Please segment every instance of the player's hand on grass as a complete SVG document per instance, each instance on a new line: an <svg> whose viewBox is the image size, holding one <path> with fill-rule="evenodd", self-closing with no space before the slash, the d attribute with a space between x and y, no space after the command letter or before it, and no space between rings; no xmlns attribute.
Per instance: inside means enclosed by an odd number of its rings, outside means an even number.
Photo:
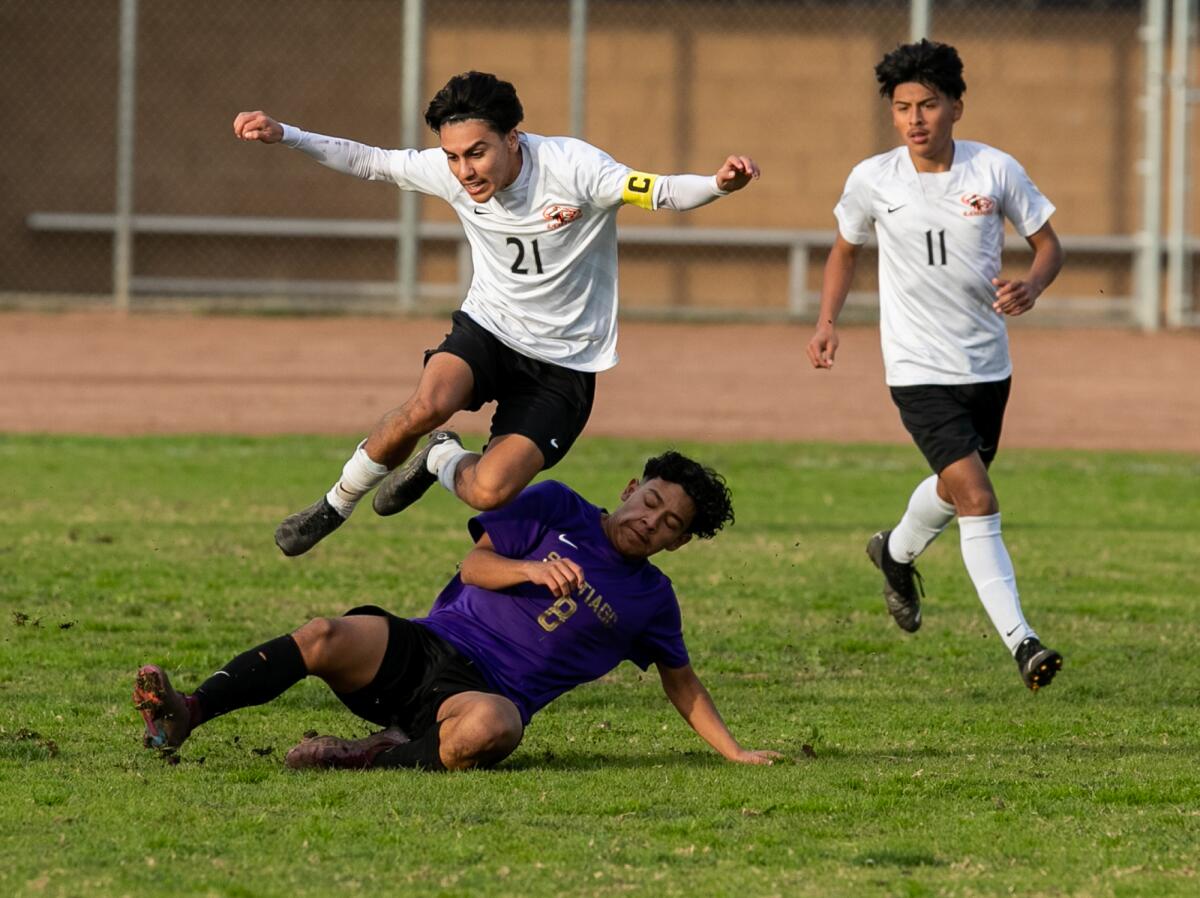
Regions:
<svg viewBox="0 0 1200 898"><path fill-rule="evenodd" d="M739 754L729 759L735 762L752 765L771 766L775 760L783 760L785 756L778 752L767 750L752 750L742 749Z"/></svg>
<svg viewBox="0 0 1200 898"><path fill-rule="evenodd" d="M819 326L807 346L808 357L814 368L821 369L829 369L833 367L834 359L839 344L839 340L835 328L831 325L824 324Z"/></svg>
<svg viewBox="0 0 1200 898"><path fill-rule="evenodd" d="M751 157L739 155L730 155L716 174L717 184L720 189L728 192L740 190L753 180L760 177L760 169Z"/></svg>
<svg viewBox="0 0 1200 898"><path fill-rule="evenodd" d="M584 583L584 572L578 564L566 558L530 563L528 570L528 581L536 584L546 586L555 597L569 596L573 591L581 589Z"/></svg>
<svg viewBox="0 0 1200 898"><path fill-rule="evenodd" d="M276 143L283 139L283 127L276 121L261 111L240 112L235 118L233 125L235 136L244 141L259 141L269 144Z"/></svg>
<svg viewBox="0 0 1200 898"><path fill-rule="evenodd" d="M1032 309L1040 292L1030 283L1020 280L1012 281L999 278L993 278L992 283L996 288L996 298L992 308L999 314L1014 316L1020 315Z"/></svg>

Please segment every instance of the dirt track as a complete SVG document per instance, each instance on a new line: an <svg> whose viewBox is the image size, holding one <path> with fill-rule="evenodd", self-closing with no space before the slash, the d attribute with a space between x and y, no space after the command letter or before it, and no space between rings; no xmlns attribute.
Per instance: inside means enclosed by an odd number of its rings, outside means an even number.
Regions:
<svg viewBox="0 0 1200 898"><path fill-rule="evenodd" d="M403 399L417 382L422 351L440 341L449 321L381 318L272 318L142 315L123 318L104 312L48 314L0 313L0 431L105 434L188 433L365 433L383 410ZM587 434L679 438L907 442L883 383L877 333L873 328L845 329L835 371L814 373L802 356L809 328L780 325L684 325L622 323L620 365L599 378L597 403ZM1200 332L1147 336L1124 330L1068 331L1014 327L1012 345L1016 374L1004 440L1006 446L1146 449L1200 453ZM486 417L461 415L455 423L466 430L486 431Z"/></svg>

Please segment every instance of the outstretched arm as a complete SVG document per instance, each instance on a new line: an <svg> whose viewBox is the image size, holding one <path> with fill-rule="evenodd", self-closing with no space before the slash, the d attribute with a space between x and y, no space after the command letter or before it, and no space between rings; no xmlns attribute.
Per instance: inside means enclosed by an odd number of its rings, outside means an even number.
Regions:
<svg viewBox="0 0 1200 898"><path fill-rule="evenodd" d="M582 568L572 560L565 558L541 561L508 558L497 553L489 536L485 532L464 559L460 568L460 577L463 583L487 589L496 590L526 582L530 582L546 586L555 597L567 596L584 585L584 574Z"/></svg>
<svg viewBox="0 0 1200 898"><path fill-rule="evenodd" d="M807 353L813 367L820 369L832 369L839 341L836 331L836 321L845 303L855 270L859 246L848 241L839 233L827 259L824 271L820 307L816 330L807 347Z"/></svg>
<svg viewBox="0 0 1200 898"><path fill-rule="evenodd" d="M749 156L729 156L714 176L683 174L660 176L657 180L656 207L684 211L700 207L728 194L741 189L760 176L760 171L756 163Z"/></svg>
<svg viewBox="0 0 1200 898"><path fill-rule="evenodd" d="M392 180L391 168L388 162L389 151L348 140L307 132L275 120L262 111L240 112L235 118L233 125L235 136L244 141L257 141L269 144L282 142L287 146L299 150L324 165L340 172L369 180Z"/></svg>
<svg viewBox="0 0 1200 898"><path fill-rule="evenodd" d="M749 750L742 747L727 728L709 694L689 664L680 668L669 668L659 664L658 669L664 691L684 719L701 737L726 759L740 763L760 765L771 765L773 760L784 758L780 753L767 750Z"/></svg>
<svg viewBox="0 0 1200 898"><path fill-rule="evenodd" d="M1035 253L1030 270L1024 279L1011 281L995 277L991 282L997 289L993 308L997 313L1016 316L1032 309L1037 299L1054 280L1062 267L1064 256L1059 240L1049 221L1026 239Z"/></svg>

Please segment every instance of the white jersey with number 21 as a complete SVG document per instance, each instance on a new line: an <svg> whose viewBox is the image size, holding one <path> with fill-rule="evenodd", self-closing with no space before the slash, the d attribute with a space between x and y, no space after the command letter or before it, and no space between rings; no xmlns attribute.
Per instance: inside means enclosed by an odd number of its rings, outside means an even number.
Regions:
<svg viewBox="0 0 1200 898"><path fill-rule="evenodd" d="M452 173L442 149L382 149L306 132L284 124L284 143L305 151L327 165L373 180L390 180L402 188L440 197L454 207L471 248L474 275L461 309L511 348L527 356L579 371L603 371L616 364L618 290L616 214L622 203L656 209L672 178L634 171L582 140L520 132L521 169L516 181L481 205L472 200ZM704 178L701 202L724 194Z"/></svg>

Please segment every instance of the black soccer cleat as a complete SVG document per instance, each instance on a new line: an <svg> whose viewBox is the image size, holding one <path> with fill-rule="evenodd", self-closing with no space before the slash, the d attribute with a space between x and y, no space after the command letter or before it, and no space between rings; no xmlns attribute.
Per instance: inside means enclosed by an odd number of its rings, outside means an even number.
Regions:
<svg viewBox="0 0 1200 898"><path fill-rule="evenodd" d="M191 733L191 716L184 696L173 689L165 672L156 665L145 665L138 670L132 697L135 708L141 713L145 726L143 745L165 754L173 754Z"/></svg>
<svg viewBox="0 0 1200 898"><path fill-rule="evenodd" d="M1028 637L1021 642L1013 655L1025 684L1030 690L1035 692L1041 688L1050 684L1054 677L1063 668L1063 657L1059 652L1043 646L1036 637Z"/></svg>
<svg viewBox="0 0 1200 898"><path fill-rule="evenodd" d="M323 497L312 505L284 519L275 531L275 542L285 555L292 557L305 553L321 540L339 527L346 520L331 506L327 498Z"/></svg>
<svg viewBox="0 0 1200 898"><path fill-rule="evenodd" d="M346 769L365 769L372 766L376 757L383 751L408 742L408 736L397 727L390 727L361 739L353 740L330 736L305 736L299 744L290 749L285 757L285 764L292 769L327 768Z"/></svg>
<svg viewBox="0 0 1200 898"><path fill-rule="evenodd" d="M373 508L380 516L390 516L402 511L418 500L438 480L437 476L429 472L427 465L429 453L434 447L451 440L462 445L457 433L447 430L438 430L429 434L426 445L399 467L390 472L377 488L373 500Z"/></svg>
<svg viewBox="0 0 1200 898"><path fill-rule="evenodd" d="M921 614L920 599L924 596L923 581L914 564L898 562L891 557L887 547L891 529L875 533L869 541L866 549L867 555L884 576L882 592L888 610L899 627L907 632L915 632L921 627Z"/></svg>

